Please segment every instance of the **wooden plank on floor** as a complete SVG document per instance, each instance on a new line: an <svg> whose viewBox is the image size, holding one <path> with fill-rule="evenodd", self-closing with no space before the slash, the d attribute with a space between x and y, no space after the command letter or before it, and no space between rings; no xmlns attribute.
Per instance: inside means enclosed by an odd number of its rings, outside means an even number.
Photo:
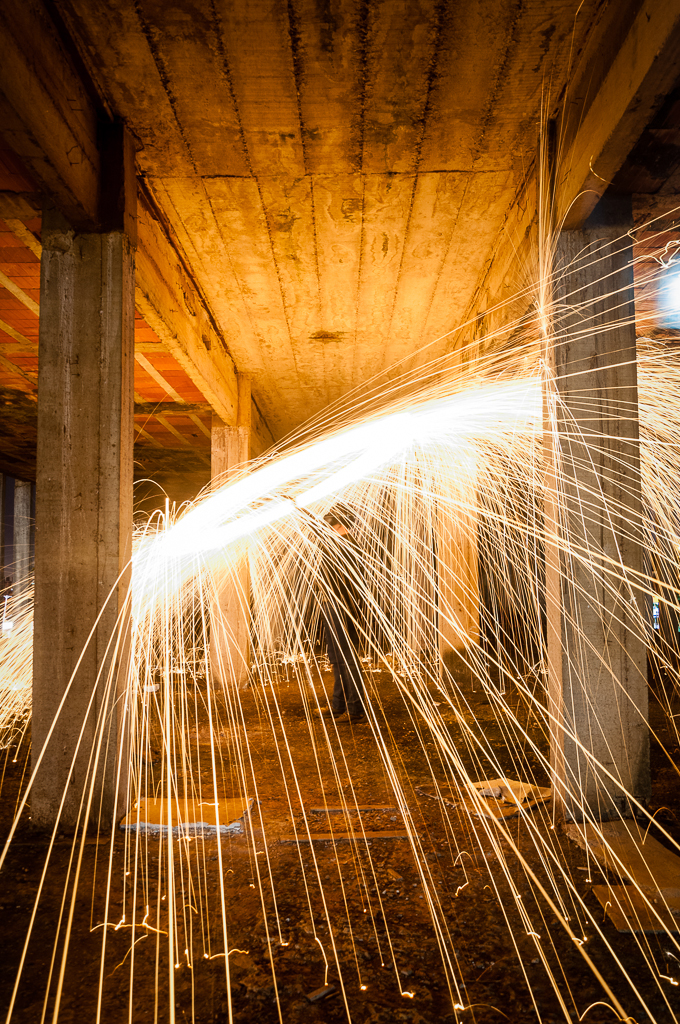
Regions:
<svg viewBox="0 0 680 1024"><path fill-rule="evenodd" d="M168 806L168 800L164 798L142 798L135 802L130 812L122 820L119 827L123 830L133 830L141 832L167 832L168 822L168 809L170 814L170 827L180 832L196 829L200 831L218 830L222 832L239 830L241 821L254 804L252 798L244 797L225 799L199 801L191 798L184 797L171 799Z"/></svg>
<svg viewBox="0 0 680 1024"><path fill-rule="evenodd" d="M666 906L652 897L652 906L634 886L618 886L598 885L593 887L593 892L605 911L605 918L609 918L619 932L638 933L666 933L680 931L680 919L676 918Z"/></svg>
<svg viewBox="0 0 680 1024"><path fill-rule="evenodd" d="M583 848L588 850L602 866L624 878L644 891L654 894L660 892L666 900L680 901L680 858L647 833L643 833L636 823L631 820L601 823L599 829L587 824L571 824L566 827L567 834Z"/></svg>

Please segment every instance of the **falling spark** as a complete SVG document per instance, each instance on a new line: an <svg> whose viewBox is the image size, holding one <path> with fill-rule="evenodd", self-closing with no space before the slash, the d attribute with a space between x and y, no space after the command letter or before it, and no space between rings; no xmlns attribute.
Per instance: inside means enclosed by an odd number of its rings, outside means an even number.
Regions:
<svg viewBox="0 0 680 1024"><path fill-rule="evenodd" d="M536 317L518 343L461 360L438 360L364 404L353 421L346 406L333 421L266 458L174 519L170 506L135 538L132 584L124 621L131 655L104 666L106 690L63 899L64 915L74 914L88 808L97 805L97 772L112 751L106 709L116 694L122 717L119 789L132 813L156 801L165 808L164 831L143 834L141 817L121 838L123 852L98 859L94 900L105 897L105 923L119 888L124 908L118 923L93 926L102 940L98 1022L105 1020L109 931L133 929L126 957L133 991L137 959L152 951L156 989L169 989L168 1021L185 1010L173 976L184 963L198 975L202 960L224 961L224 990L231 1001L230 956L236 952L228 895L220 801L229 794L253 796L241 835L261 834L242 887L258 892L274 980L273 950L281 940L281 885L270 860L269 823L259 801L260 767L248 734L244 693L255 695L262 727L271 730L281 773L281 794L292 816L305 806L305 785L282 707L283 684L297 685L310 763L337 787L348 832L354 815L349 866L338 871L339 902L332 903L306 810L295 826L300 905L306 907L327 983L331 966L343 983L350 971L334 943L334 915L353 943L360 927L376 948L376 962L393 969L403 998L416 995L400 987L390 906L358 807L346 745L338 742L338 724L313 719L326 661L318 642L325 595L319 551L333 539L322 515L339 502L352 511L363 561L365 612L353 622L364 659L369 747L395 796L454 1010L463 1012L464 981L454 946L452 919L414 815L409 776L380 698L387 679L411 728L408 741L428 758L443 835L451 845L451 869L483 860L492 880L489 892L507 916L509 945L524 933L547 944L561 928L623 1019L624 1011L586 950L585 928L609 945L572 878L548 806L482 796L472 783L505 778L508 763L533 786L554 781L546 742L552 723L546 703L545 601L540 582L546 542L543 401L551 386L542 356L545 332L559 330L559 312L537 302ZM597 560L567 535L546 539L561 546L574 570L565 587L582 573L606 595L627 593L631 628L648 641L647 605L653 595L662 616L680 614L676 593L680 555L680 358L674 349L651 339L640 342L638 360L643 510L626 512L629 535L644 537L646 566L635 574L617 559ZM1 735L7 751L22 745L30 715L31 613L12 608L13 629L0 636ZM458 651L465 672L484 698L505 744L503 764L464 688L442 662L443 639ZM246 692L232 683L240 672L232 626L219 605L224 593L240 596L250 644ZM665 720L677 738L672 699L679 689L673 646L659 635L650 656L670 681ZM70 938L57 928L46 1010L53 982L63 987ZM213 834L184 834L195 808L214 811ZM652 1020L661 1020L621 963L618 975ZM644 940L632 937L653 983L674 978L658 974ZM546 955L541 964L563 1009L561 972ZM588 521L601 497L594 485L580 494L583 519ZM360 887L363 913L351 909L346 890ZM481 577L472 581L466 552L477 552ZM483 817L493 800L513 818ZM216 871L210 869L205 845L216 841ZM330 935L326 947L316 931L319 918ZM473 870L454 891L473 889ZM220 656L210 655L220 634L226 641ZM669 250L660 251L657 276L664 271ZM29 930L40 923L38 894ZM479 622L468 613L480 603ZM589 766L606 779L605 766ZM510 927L510 910L522 924ZM479 578L486 590L478 603Z"/></svg>

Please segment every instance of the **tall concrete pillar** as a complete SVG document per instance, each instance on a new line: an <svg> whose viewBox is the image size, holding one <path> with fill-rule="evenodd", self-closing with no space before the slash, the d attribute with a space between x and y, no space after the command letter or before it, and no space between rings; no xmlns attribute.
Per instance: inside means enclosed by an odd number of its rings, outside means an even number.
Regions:
<svg viewBox="0 0 680 1024"><path fill-rule="evenodd" d="M6 566L5 534L6 528L6 512L5 508L6 498L6 475L0 473L0 592L4 589L6 575L7 577Z"/></svg>
<svg viewBox="0 0 680 1024"><path fill-rule="evenodd" d="M479 643L479 593L477 531L476 518L471 511L454 514L440 507L438 514L438 535L437 552L439 635L440 656L443 666L449 671L461 665L461 657L470 646Z"/></svg>
<svg viewBox="0 0 680 1024"><path fill-rule="evenodd" d="M650 797L647 667L643 620L644 602L629 588L625 573L642 571L641 498L635 327L631 239L625 234L632 224L629 200L603 199L584 230L562 232L557 249L554 336L547 352L549 372L545 395L546 510L546 577L548 706L551 717L551 757L556 796L567 816L580 821L584 814L602 820L632 813L624 789L644 804Z"/></svg>
<svg viewBox="0 0 680 1024"><path fill-rule="evenodd" d="M249 624L250 578L248 561L245 557L238 565L230 569L221 580L217 579L219 590L211 612L211 636L210 657L213 680L242 685L248 677L250 656ZM237 423L232 426L226 425L213 413L211 431L211 476L214 488L220 487L244 468L250 459L251 411L251 396L250 377L238 373L238 400Z"/></svg>
<svg viewBox="0 0 680 1024"><path fill-rule="evenodd" d="M105 823L118 809L114 802L120 707L107 686L107 670L97 683L98 670L117 656L107 651L127 589L128 576L117 582L131 555L133 460L134 271L136 183L133 151L124 130L114 126L101 162L109 178L102 181L102 231L78 233L54 209L45 209L42 229L35 572L35 612L32 749L35 765L55 720L61 700L69 689L35 782L31 800L33 822L39 826L53 825L62 796L66 795L60 822L67 827L75 825L84 788L94 785L93 820L100 815L100 799ZM88 761L102 725L107 737L94 784L88 772ZM87 643L91 629L106 603L94 640Z"/></svg>
<svg viewBox="0 0 680 1024"><path fill-rule="evenodd" d="M13 520L14 538L13 544L14 552L14 584L13 591L17 609L22 613L26 610L24 600L30 589L29 579L31 568L30 548L31 534L31 482L15 479L14 494L14 516Z"/></svg>

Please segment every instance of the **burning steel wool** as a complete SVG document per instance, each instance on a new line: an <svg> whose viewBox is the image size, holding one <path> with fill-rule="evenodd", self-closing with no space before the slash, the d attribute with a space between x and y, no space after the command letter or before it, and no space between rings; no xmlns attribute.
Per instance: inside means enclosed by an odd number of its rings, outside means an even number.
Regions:
<svg viewBox="0 0 680 1024"><path fill-rule="evenodd" d="M589 687L592 674L605 677L623 720L644 724L648 716L623 675L617 621L648 651L653 680L652 742L678 784L678 630L654 629L654 622L679 621L680 363L676 349L650 339L638 344L641 502L625 499L637 487L631 459L610 460L605 477L585 473L608 438L606 423L584 429L562 399L544 349L547 330L555 340L576 303L586 331L592 311L576 296L513 327L512 345L499 337L455 360L441 360L374 391L241 474L176 517L157 517L137 536L130 589L86 713L96 724L93 749L82 740L72 768L85 764L83 791L63 793L72 821L33 843L31 886L17 879L42 752L34 751L31 777L3 794L18 807L1 862L14 882L23 940L5 978L7 1021L288 1021L344 1019L364 1021L678 1020L680 882L667 878L679 851L675 827L627 788L627 779L554 703L550 623L563 605L562 674L570 674L573 700L587 703L591 738L603 709ZM23 733L30 709L30 623L24 618L18 632L2 640L2 734L8 762L27 752ZM641 547L645 556L632 568L616 549L595 548L604 517L613 536ZM575 594L608 625L610 640L602 654ZM596 815L589 794L594 786L609 802L607 815ZM596 419L592 395L584 388L580 413ZM333 694L329 658L346 682ZM545 581L552 565L560 581L557 594ZM612 927L628 922L625 948Z"/></svg>

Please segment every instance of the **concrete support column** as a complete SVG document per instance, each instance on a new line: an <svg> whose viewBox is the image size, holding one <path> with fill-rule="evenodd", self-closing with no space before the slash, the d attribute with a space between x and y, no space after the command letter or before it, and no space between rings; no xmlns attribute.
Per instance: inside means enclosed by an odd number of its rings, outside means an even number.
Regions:
<svg viewBox="0 0 680 1024"><path fill-rule="evenodd" d="M226 684L231 682L240 685L246 681L249 672L250 652L249 624L250 576L248 560L244 558L237 566L231 567L222 579L217 579L218 589L217 598L211 611L211 638L210 657L213 680ZM237 421L235 425L226 425L213 413L211 433L211 478L215 489L223 485L244 469L250 459L251 419L251 392L250 377L238 373L238 400Z"/></svg>
<svg viewBox="0 0 680 1024"><path fill-rule="evenodd" d="M467 648L479 642L479 590L476 516L472 515L472 507L468 512L462 511L454 515L449 511L440 507L438 514L437 560L438 580L439 640L441 663L450 671L458 665Z"/></svg>
<svg viewBox="0 0 680 1024"><path fill-rule="evenodd" d="M5 507L6 499L6 478L5 474L0 474L0 591L4 590L7 573L6 570L6 555L5 542L6 520L6 511Z"/></svg>
<svg viewBox="0 0 680 1024"><path fill-rule="evenodd" d="M581 821L584 814L602 820L632 813L624 789L644 804L650 797L647 668L642 607L620 569L634 573L642 570L641 498L636 353L631 240L625 233L632 225L629 201L603 199L585 230L563 232L558 243L556 268L560 273L555 300L554 334L547 356L553 379L546 383L545 403L546 499L546 587L549 711L552 719L551 757L556 795L568 817Z"/></svg>
<svg viewBox="0 0 680 1024"><path fill-rule="evenodd" d="M76 824L83 791L93 784L92 820L98 819L101 802L104 823L115 814L116 765L122 704L116 704L105 670L96 682L101 665L121 656L107 651L127 589L129 574L116 584L130 557L132 529L134 310L134 237L136 186L132 147L120 128L102 155L111 181L102 183L103 200L108 200L100 232L77 233L57 212L47 208L43 217L42 240L35 566L35 616L32 745L34 764L46 741L68 686L68 694L45 753L31 796L32 819L39 826L53 826L62 796L66 794L60 821L66 828ZM87 764L102 726L106 736L94 782ZM106 603L99 627L75 670L97 616Z"/></svg>
<svg viewBox="0 0 680 1024"><path fill-rule="evenodd" d="M24 613L24 599L30 590L29 579L31 568L30 560L31 522L31 482L15 479L14 494L14 516L13 520L14 538L13 544L14 552L14 585L13 590L17 609Z"/></svg>

